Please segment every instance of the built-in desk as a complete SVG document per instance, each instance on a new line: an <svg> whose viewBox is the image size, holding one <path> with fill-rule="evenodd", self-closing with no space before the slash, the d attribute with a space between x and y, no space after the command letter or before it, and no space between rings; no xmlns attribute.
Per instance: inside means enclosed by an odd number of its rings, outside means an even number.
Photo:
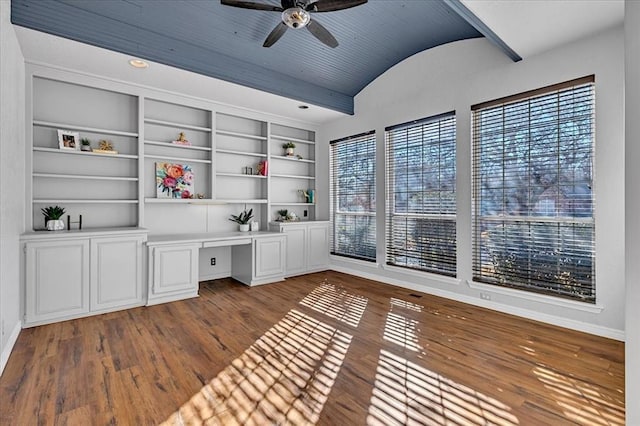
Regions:
<svg viewBox="0 0 640 426"><path fill-rule="evenodd" d="M231 246L231 277L247 285L252 286L282 281L285 273L286 234L272 232L224 232L222 233L204 233L161 235L150 234L147 241L148 265L148 282L147 305L151 305L198 296L198 264L199 250L203 248Z"/></svg>

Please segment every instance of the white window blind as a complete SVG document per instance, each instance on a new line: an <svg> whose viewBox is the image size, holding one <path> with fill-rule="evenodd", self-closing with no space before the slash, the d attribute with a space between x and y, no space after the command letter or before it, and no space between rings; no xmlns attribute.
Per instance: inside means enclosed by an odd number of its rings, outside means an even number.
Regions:
<svg viewBox="0 0 640 426"><path fill-rule="evenodd" d="M387 194L387 228L386 257L387 264L452 276L456 276L456 125L455 112L386 128Z"/></svg>
<svg viewBox="0 0 640 426"><path fill-rule="evenodd" d="M595 124L594 109L594 77L590 76L531 92L479 105L473 107L473 205L473 277L477 281L595 303L593 164Z"/></svg>
<svg viewBox="0 0 640 426"><path fill-rule="evenodd" d="M375 197L376 151L375 132L366 133L330 142L330 154L331 228L331 254L338 255L372 261L376 261L376 201Z"/></svg>

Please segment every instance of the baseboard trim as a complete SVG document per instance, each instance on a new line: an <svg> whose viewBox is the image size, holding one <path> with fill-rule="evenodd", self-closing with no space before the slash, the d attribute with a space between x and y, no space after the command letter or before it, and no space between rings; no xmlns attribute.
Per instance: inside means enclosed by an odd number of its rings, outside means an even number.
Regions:
<svg viewBox="0 0 640 426"><path fill-rule="evenodd" d="M0 377L8 361L19 335L22 328L22 324L19 320L15 326L10 335L6 346L2 352L0 356Z"/></svg>
<svg viewBox="0 0 640 426"><path fill-rule="evenodd" d="M331 270L348 274L380 282L453 300L472 305L497 311L573 330L587 333L624 342L625 338L624 330L619 330L543 313L484 300L444 290L424 286L401 280L336 265L331 265Z"/></svg>

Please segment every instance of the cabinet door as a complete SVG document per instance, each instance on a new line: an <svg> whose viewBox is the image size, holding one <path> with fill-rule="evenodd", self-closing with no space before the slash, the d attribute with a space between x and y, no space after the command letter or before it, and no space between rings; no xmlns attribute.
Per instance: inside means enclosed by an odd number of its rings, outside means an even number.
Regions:
<svg viewBox="0 0 640 426"><path fill-rule="evenodd" d="M26 243L26 286L25 293L26 305L25 320L27 324L68 318L89 312L89 239L37 242Z"/></svg>
<svg viewBox="0 0 640 426"><path fill-rule="evenodd" d="M284 227L284 232L287 236L287 243L285 275L288 276L305 273L307 268L306 264L307 248L307 230L306 225L291 225Z"/></svg>
<svg viewBox="0 0 640 426"><path fill-rule="evenodd" d="M283 276L285 272L285 262L286 236L277 236L254 239L254 253L255 257L254 270L254 277L258 278L272 276Z"/></svg>
<svg viewBox="0 0 640 426"><path fill-rule="evenodd" d="M155 247L153 251L153 285L151 289L153 295L158 295L187 292L197 292L198 288L198 261L199 245L175 245Z"/></svg>
<svg viewBox="0 0 640 426"><path fill-rule="evenodd" d="M92 311L142 304L143 299L142 286L142 250L143 236L138 236L125 237L95 238L91 240L91 288L90 307Z"/></svg>
<svg viewBox="0 0 640 426"><path fill-rule="evenodd" d="M307 235L307 271L313 271L324 270L328 269L329 261L329 227L327 223L320 224L309 224Z"/></svg>

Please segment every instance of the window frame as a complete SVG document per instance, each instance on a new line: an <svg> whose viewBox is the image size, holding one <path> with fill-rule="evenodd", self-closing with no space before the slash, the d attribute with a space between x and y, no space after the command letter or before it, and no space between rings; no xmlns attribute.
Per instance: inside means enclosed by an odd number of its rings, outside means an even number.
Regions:
<svg viewBox="0 0 640 426"><path fill-rule="evenodd" d="M391 266L416 271L436 274L447 277L457 278L457 127L457 119L455 110L440 114L385 128L385 159L386 163L385 174L386 185L385 248L385 264ZM428 128L435 124L438 126L437 144L438 148L438 185L436 191L440 195L444 191L440 177L442 172L440 155L444 141L452 143L453 156L452 160L453 170L448 170L452 175L453 213L443 211L441 200L439 212L409 212L409 201L407 197L407 212L397 212L396 196L403 191L396 191L396 180L397 168L394 160L395 154L405 152L408 159L411 149L419 146L422 153L430 143L424 138L430 136ZM426 233L420 240L429 238L436 243L432 252L423 256L417 254L416 248L423 253L425 241L414 241L409 244L408 229L412 225L414 234L416 227L427 228ZM406 193L415 192L422 194L429 192L426 188L423 174L419 186L410 188L408 181L409 170L407 170L407 182ZM452 131L452 139L443 139L442 129ZM451 241L447 243L446 232L452 232L452 251L447 246ZM396 242L404 235L405 247L397 247ZM417 145L412 132L419 132L421 140ZM397 219L404 220L405 229L395 224ZM397 262L398 258L406 258L405 264ZM405 143L406 147L395 149L397 145ZM407 132L404 140L401 132ZM416 249L410 249L411 245L415 245ZM413 142L415 146L408 146Z"/></svg>
<svg viewBox="0 0 640 426"><path fill-rule="evenodd" d="M595 243L595 200L594 185L596 108L595 103L595 75L585 77L486 102L472 106L472 218L472 278L476 282L592 304L596 304ZM504 141L505 128L510 124L504 118L504 108L526 103L531 111L531 102L556 95L559 105L563 94L575 94L587 87L589 94L579 99L586 104L588 113L581 116L577 114L571 116L589 120L590 129L586 136L590 142L588 151L589 165L589 196L587 202L590 215L560 214L560 200L565 200L558 195L554 207L554 215L549 214L533 215L530 199L527 215L507 214L503 205L501 214L483 214L482 207L481 161L480 154L482 148L479 123L482 112L502 108L503 119L500 136L503 140L503 167L506 168ZM581 256L566 248L573 257L561 252L553 253L558 265L552 280L532 279L532 275L548 277L550 273L543 268L552 269L552 263L529 258L529 265L537 265L527 270L528 279L516 265L512 268L520 273L500 275L495 269L501 260L493 260L494 276L482 270L488 265L482 261L486 244L482 240L491 234L483 230L486 222L502 223L503 241L509 241L507 234L521 232L528 224L530 237L527 241L533 243L537 232L549 241L553 238L563 239L562 232L568 232L564 227L569 227L574 236L569 240L574 244L581 239L576 235L584 233L589 236L588 255ZM558 121L544 128L554 130L557 134L557 155L558 169L557 184L549 185L559 193L564 184L560 182L562 150L566 141L562 136L561 110L558 106ZM560 276L564 274L568 283L574 273L578 284L562 285ZM564 269L559 265L561 255L575 262ZM498 247L505 250L516 245L505 242ZM527 188L530 195L534 186L530 176ZM579 267L580 259L585 259L584 265L588 265L590 272L586 273L587 267ZM527 121L527 128L530 133L532 125L530 115ZM506 173L503 169L501 189L506 187L504 181ZM591 282L579 281L583 273ZM547 235L535 230L546 228ZM531 140L529 140L529 157L531 158ZM574 109L579 101L575 101L571 105ZM535 270L540 264L543 269ZM547 253L547 258L555 258Z"/></svg>
<svg viewBox="0 0 640 426"><path fill-rule="evenodd" d="M337 256L371 262L377 262L376 199L376 172L377 168L376 159L376 134L375 129L364 133L330 141L329 165L330 213L330 255ZM339 206L339 197L344 194L343 187L338 185L338 172L335 168L340 166L335 163L341 158L334 151L339 148L358 143L365 143L370 145L366 147L365 153L373 156L372 169L369 174L370 179L368 186L374 190L369 192L368 204L371 206L368 210L356 211L341 210ZM351 218L354 224L354 229L366 220L367 234L373 236L373 241L369 236L363 240L364 244L355 247L364 251L349 253L342 249L337 235L339 223L337 217ZM373 251L373 255L366 255L365 250ZM358 151L354 149L354 155Z"/></svg>

